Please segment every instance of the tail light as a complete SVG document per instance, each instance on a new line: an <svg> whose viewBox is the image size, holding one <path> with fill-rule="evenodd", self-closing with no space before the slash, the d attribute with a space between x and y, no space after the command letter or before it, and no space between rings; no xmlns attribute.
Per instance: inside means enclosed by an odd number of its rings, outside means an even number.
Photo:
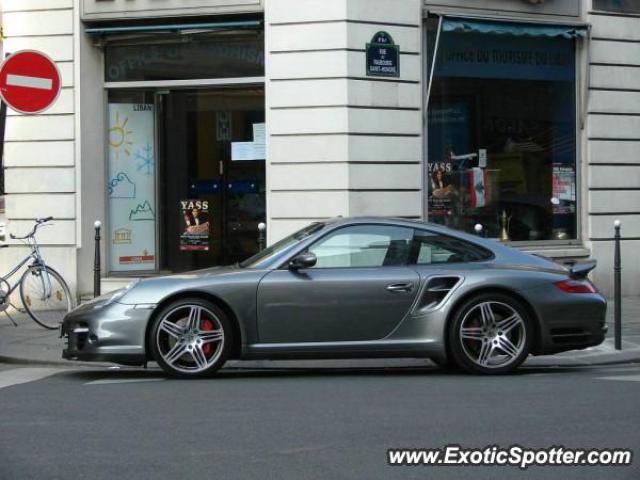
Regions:
<svg viewBox="0 0 640 480"><path fill-rule="evenodd" d="M598 293L598 291L594 285L588 280L579 280L570 279L556 282L555 281L555 286L561 290L567 293Z"/></svg>

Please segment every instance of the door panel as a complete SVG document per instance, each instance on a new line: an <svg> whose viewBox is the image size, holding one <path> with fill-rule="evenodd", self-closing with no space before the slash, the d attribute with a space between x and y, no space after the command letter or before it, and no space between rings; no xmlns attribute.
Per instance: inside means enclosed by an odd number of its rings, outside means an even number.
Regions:
<svg viewBox="0 0 640 480"><path fill-rule="evenodd" d="M385 337L394 329L410 309L419 286L419 275L409 267L381 267L377 268L316 268L297 271L285 270L276 270L265 276L258 288L258 326L260 343L286 343L378 340ZM405 284L411 285L410 289L397 288ZM395 291L387 288L395 285Z"/></svg>

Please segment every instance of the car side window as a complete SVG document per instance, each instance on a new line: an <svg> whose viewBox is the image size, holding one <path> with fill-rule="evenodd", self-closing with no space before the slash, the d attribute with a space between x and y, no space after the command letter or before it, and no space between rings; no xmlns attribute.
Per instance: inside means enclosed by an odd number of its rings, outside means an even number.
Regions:
<svg viewBox="0 0 640 480"><path fill-rule="evenodd" d="M307 249L316 255L317 262L314 268L356 268L406 265L410 254L413 236L413 230L409 228L379 225L358 225L341 228L331 233Z"/></svg>
<svg viewBox="0 0 640 480"><path fill-rule="evenodd" d="M423 265L447 263L468 262L486 260L492 258L492 253L482 248L471 243L448 236L422 231L416 231L414 241L416 242L417 256L415 263L419 265Z"/></svg>

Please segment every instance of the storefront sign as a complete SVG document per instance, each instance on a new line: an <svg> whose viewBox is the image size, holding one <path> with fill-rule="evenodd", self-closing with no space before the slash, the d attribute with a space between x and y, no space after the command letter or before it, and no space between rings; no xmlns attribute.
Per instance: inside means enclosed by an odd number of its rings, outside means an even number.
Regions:
<svg viewBox="0 0 640 480"><path fill-rule="evenodd" d="M400 77L400 48L394 42L391 36L386 32L382 31L375 34L370 43L366 44L366 76L391 77Z"/></svg>
<svg viewBox="0 0 640 480"><path fill-rule="evenodd" d="M442 38L436 66L436 74L442 77L462 77L539 80L573 81L575 77L574 44L570 39L546 39L542 41L535 38L509 38L508 42L496 35L461 33L446 33Z"/></svg>
<svg viewBox="0 0 640 480"><path fill-rule="evenodd" d="M197 200L193 199L188 199L179 201L180 213L184 227L184 231L180 234L180 251L209 251L210 247L210 228L209 205L208 201Z"/></svg>
<svg viewBox="0 0 640 480"><path fill-rule="evenodd" d="M109 115L108 181L107 186L109 209L110 251L110 271L155 270L156 250L155 166L154 139L154 104L124 104L114 103L108 105Z"/></svg>
<svg viewBox="0 0 640 480"><path fill-rule="evenodd" d="M226 14L257 11L262 9L262 0L81 0L81 14L83 19L117 19L146 18L150 17L196 15Z"/></svg>

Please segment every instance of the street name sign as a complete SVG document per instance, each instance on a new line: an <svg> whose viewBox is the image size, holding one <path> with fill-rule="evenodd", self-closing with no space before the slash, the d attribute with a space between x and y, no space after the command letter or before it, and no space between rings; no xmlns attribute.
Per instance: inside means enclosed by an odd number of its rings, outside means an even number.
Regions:
<svg viewBox="0 0 640 480"><path fill-rule="evenodd" d="M395 44L390 34L381 30L375 34L370 43L366 43L366 72L367 76L387 77L400 77L400 50L399 46Z"/></svg>
<svg viewBox="0 0 640 480"><path fill-rule="evenodd" d="M21 113L28 114L39 113L49 108L55 101L59 94L61 86L60 72L54 62L46 55L40 52L29 50L24 50L11 54L0 67L0 95L9 107Z"/></svg>

